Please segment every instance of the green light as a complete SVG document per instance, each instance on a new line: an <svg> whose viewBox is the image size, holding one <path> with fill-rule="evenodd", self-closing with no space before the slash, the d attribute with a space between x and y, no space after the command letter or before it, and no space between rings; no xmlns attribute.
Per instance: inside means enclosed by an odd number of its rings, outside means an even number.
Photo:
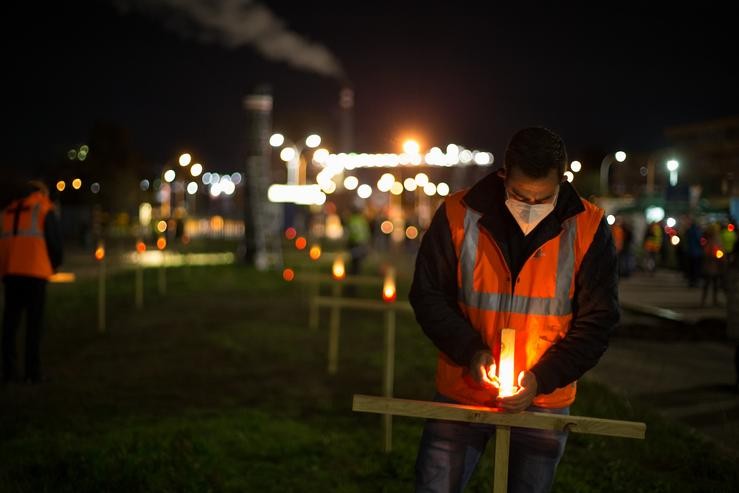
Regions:
<svg viewBox="0 0 739 493"><path fill-rule="evenodd" d="M81 153L85 153L85 154L89 152L89 147L86 145L82 145L79 152Z"/></svg>
<svg viewBox="0 0 739 493"><path fill-rule="evenodd" d="M73 149L72 149L67 152L68 159L72 160L76 159L77 155L77 151Z"/></svg>

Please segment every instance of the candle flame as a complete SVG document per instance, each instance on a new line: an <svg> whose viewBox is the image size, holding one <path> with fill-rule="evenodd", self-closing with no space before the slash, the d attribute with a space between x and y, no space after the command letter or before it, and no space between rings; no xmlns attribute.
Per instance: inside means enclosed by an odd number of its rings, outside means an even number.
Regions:
<svg viewBox="0 0 739 493"><path fill-rule="evenodd" d="M104 247L101 243L96 249L94 255L96 260L101 261L104 259L105 255L105 249Z"/></svg>
<svg viewBox="0 0 739 493"><path fill-rule="evenodd" d="M144 253L146 250L146 244L142 241L137 241L136 246L136 251L139 253Z"/></svg>
<svg viewBox="0 0 739 493"><path fill-rule="evenodd" d="M332 273L333 277L337 280L341 280L345 278L346 274L344 261L342 256L338 255L335 259L332 266Z"/></svg>
<svg viewBox="0 0 739 493"><path fill-rule="evenodd" d="M514 382L514 365L515 343L515 329L502 329L501 336L500 362L499 367L499 373L500 389L499 396L503 397L513 395L516 390Z"/></svg>

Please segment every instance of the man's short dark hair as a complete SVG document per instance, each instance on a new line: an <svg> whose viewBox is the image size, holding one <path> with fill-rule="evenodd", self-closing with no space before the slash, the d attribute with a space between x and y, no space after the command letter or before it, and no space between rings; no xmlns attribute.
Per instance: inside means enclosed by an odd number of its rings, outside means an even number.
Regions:
<svg viewBox="0 0 739 493"><path fill-rule="evenodd" d="M505 154L504 166L507 171L516 168L529 178L543 178L549 175L552 169L556 169L559 177L563 174L567 163L566 147L561 137L549 129L542 127L530 127L518 131L511 139L506 149Z"/></svg>

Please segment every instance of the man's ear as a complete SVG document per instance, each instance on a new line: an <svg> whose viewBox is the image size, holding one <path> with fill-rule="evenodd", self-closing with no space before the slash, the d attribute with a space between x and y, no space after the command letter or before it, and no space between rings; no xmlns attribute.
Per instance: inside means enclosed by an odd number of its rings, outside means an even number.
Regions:
<svg viewBox="0 0 739 493"><path fill-rule="evenodd" d="M505 168L500 168L497 172L497 174L500 178L505 179L506 177L506 172Z"/></svg>

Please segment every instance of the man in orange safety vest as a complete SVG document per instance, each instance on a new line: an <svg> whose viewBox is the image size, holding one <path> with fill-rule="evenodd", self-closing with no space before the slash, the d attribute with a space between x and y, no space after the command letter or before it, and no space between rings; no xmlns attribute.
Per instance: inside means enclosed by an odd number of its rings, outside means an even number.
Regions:
<svg viewBox="0 0 739 493"><path fill-rule="evenodd" d="M48 280L62 262L62 243L59 225L46 185L39 181L30 181L21 195L3 210L0 234L0 274L4 283L4 306L2 336L2 378L4 383L18 381L16 335L24 311L26 316L25 381L29 383L40 383L43 379L40 354L46 286Z"/></svg>
<svg viewBox="0 0 739 493"><path fill-rule="evenodd" d="M409 298L420 326L438 349L435 401L497 407L506 412L530 411L566 414L575 399L578 379L598 362L619 319L617 258L611 233L600 208L581 198L563 175L568 158L563 140L547 128L533 127L516 132L507 146L503 168L481 179L471 187L449 195L439 207L419 249ZM416 492L462 491L495 430L495 426L439 420L426 420L416 463ZM549 492L566 442L567 432L513 428L511 434L508 479L509 491ZM514 393L501 395L500 357L504 328L513 354Z"/></svg>

